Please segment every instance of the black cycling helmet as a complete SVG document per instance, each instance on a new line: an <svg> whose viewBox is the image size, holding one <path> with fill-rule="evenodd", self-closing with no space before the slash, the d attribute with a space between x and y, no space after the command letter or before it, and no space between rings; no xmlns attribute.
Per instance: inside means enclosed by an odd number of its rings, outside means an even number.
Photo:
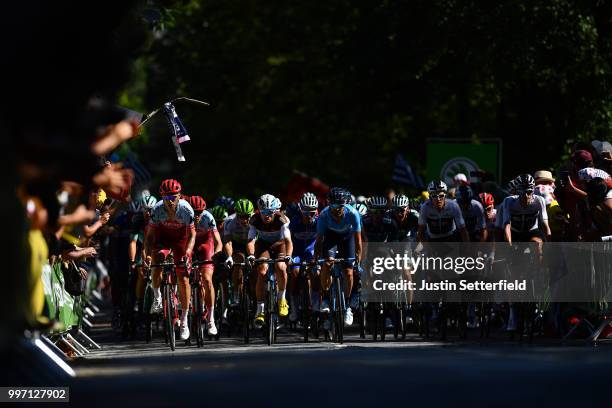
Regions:
<svg viewBox="0 0 612 408"><path fill-rule="evenodd" d="M515 185L517 190L521 193L523 193L527 191L533 191L535 187L535 181L532 175L528 174L522 174L515 179Z"/></svg>
<svg viewBox="0 0 612 408"><path fill-rule="evenodd" d="M456 193L456 199L459 204L468 204L472 201L473 197L473 192L470 186L466 185L461 185L457 188Z"/></svg>
<svg viewBox="0 0 612 408"><path fill-rule="evenodd" d="M340 187L334 187L330 189L327 198L329 204L348 204L351 199L351 193L346 190Z"/></svg>

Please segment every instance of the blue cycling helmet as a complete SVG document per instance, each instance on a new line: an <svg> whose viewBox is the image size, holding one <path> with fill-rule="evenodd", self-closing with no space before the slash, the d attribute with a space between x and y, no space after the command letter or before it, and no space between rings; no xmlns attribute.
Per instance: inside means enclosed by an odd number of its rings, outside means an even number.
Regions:
<svg viewBox="0 0 612 408"><path fill-rule="evenodd" d="M334 187L330 189L327 197L329 204L347 204L350 202L351 196L350 192L342 188L338 187Z"/></svg>
<svg viewBox="0 0 612 408"><path fill-rule="evenodd" d="M456 195L456 199L458 203L463 204L468 204L472 201L473 197L473 192L470 186L466 185L461 185L457 188Z"/></svg>
<svg viewBox="0 0 612 408"><path fill-rule="evenodd" d="M220 206L224 208L228 211L232 210L233 212L234 206L234 200L230 197L222 196L218 198L214 201L214 206Z"/></svg>

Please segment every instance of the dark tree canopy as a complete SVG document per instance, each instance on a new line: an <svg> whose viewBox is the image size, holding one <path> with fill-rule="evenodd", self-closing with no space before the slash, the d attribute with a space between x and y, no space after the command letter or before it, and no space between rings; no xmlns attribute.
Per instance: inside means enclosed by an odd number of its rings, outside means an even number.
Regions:
<svg viewBox="0 0 612 408"><path fill-rule="evenodd" d="M176 106L194 139L185 147L187 166L175 163L166 125L160 120L149 129L149 144L142 147L142 156L157 171L186 178L192 188L211 194L249 194L281 189L296 168L332 184L340 184L364 192L380 191L389 185L395 153L402 152L419 172L424 169L425 139L433 137L480 139L499 136L504 142L504 177L555 165L564 153L568 140L608 137L612 123L612 101L609 91L612 53L610 38L612 7L603 1L548 0L487 2L479 1L359 1L337 0L326 2L193 1L176 3L164 12L163 24L140 66L142 99L136 108L152 108L178 94L204 98L213 105L208 110L190 106Z"/></svg>

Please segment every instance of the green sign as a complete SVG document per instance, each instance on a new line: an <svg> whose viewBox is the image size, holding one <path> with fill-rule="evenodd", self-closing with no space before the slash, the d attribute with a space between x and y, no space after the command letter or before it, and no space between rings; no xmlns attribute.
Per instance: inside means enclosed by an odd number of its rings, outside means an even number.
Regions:
<svg viewBox="0 0 612 408"><path fill-rule="evenodd" d="M456 142L445 140L429 140L427 146L426 156L427 164L427 180L440 179L450 185L454 176L459 173L465 174L469 180L474 180L471 176L471 172L476 171L484 171L491 174L499 181L501 169L501 141L497 140L489 140L478 143L468 143L462 140Z"/></svg>

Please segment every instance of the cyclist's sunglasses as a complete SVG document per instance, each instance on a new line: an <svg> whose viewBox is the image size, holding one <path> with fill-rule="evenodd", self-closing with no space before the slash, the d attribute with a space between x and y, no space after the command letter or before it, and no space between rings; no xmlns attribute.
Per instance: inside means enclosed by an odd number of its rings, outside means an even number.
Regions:
<svg viewBox="0 0 612 408"><path fill-rule="evenodd" d="M238 219L239 218L242 220L249 220L251 216L248 214L240 214L242 215L238 215Z"/></svg>
<svg viewBox="0 0 612 408"><path fill-rule="evenodd" d="M486 212L488 212L492 211L494 207L492 205L490 206L489 206L485 208Z"/></svg>
<svg viewBox="0 0 612 408"><path fill-rule="evenodd" d="M267 209L265 210L261 210L261 213L266 216L272 216L275 212L275 210Z"/></svg>
<svg viewBox="0 0 612 408"><path fill-rule="evenodd" d="M330 204L331 209L334 209L335 210L343 207L345 205L341 204Z"/></svg>
<svg viewBox="0 0 612 408"><path fill-rule="evenodd" d="M179 196L171 195L169 196L164 196L162 197L164 201L171 201L171 202L175 201L178 197Z"/></svg>
<svg viewBox="0 0 612 408"><path fill-rule="evenodd" d="M407 206L406 208L395 208L392 210L396 213L404 213L408 211L408 210Z"/></svg>
<svg viewBox="0 0 612 408"><path fill-rule="evenodd" d="M370 209L369 212L373 214L381 214L385 212L387 210L383 209Z"/></svg>
<svg viewBox="0 0 612 408"><path fill-rule="evenodd" d="M444 193L439 193L441 194L433 195L432 198L434 199L441 200L445 198L446 196L446 194Z"/></svg>
<svg viewBox="0 0 612 408"><path fill-rule="evenodd" d="M301 210L301 213L305 216L309 217L313 217L317 214L317 210Z"/></svg>

